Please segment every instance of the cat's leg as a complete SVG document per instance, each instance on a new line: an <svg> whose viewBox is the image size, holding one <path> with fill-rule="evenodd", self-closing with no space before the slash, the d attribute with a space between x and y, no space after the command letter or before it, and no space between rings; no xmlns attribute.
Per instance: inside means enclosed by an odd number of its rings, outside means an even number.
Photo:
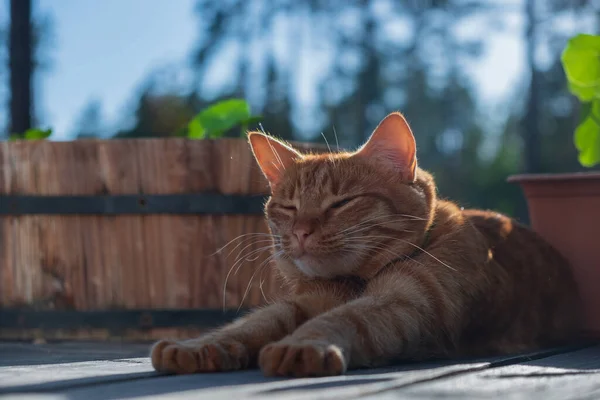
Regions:
<svg viewBox="0 0 600 400"><path fill-rule="evenodd" d="M273 304L257 310L228 325L195 339L177 342L166 340L160 341L154 345L151 351L152 365L157 371L175 373L189 373L240 370L256 365L259 351L266 344L279 340L292 332L308 319L328 310L341 303L338 299L314 295L305 295L289 301Z"/></svg>
<svg viewBox="0 0 600 400"><path fill-rule="evenodd" d="M262 349L259 356L259 364L265 375L298 376L314 376L343 374L349 367L361 367L381 365L389 362L396 358L418 356L426 345L430 351L443 352L453 346L455 333L458 329L459 317L456 312L458 304L447 296L444 289L433 276L422 270L408 273L384 273L369 284L363 296L312 319L278 342L269 344Z"/></svg>

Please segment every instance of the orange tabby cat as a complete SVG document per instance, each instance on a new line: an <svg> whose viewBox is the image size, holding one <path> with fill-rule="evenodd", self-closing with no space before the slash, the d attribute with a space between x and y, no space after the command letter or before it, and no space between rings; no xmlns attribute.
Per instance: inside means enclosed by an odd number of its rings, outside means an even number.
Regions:
<svg viewBox="0 0 600 400"><path fill-rule="evenodd" d="M402 114L394 113L384 119L364 146L355 152L318 155L303 155L287 145L260 133L249 133L249 140L258 163L271 185L272 195L266 206L266 217L274 239L277 267L291 289L287 298L258 310L222 328L196 339L180 342L160 341L153 347L151 355L154 368L159 371L182 373L237 370L258 365L266 375L313 376L340 374L350 368L382 365L396 360L512 353L563 343L579 328L579 303L575 284L565 259L533 232L507 217L494 212L463 210L453 203L437 199L433 176L417 167L415 139Z"/></svg>

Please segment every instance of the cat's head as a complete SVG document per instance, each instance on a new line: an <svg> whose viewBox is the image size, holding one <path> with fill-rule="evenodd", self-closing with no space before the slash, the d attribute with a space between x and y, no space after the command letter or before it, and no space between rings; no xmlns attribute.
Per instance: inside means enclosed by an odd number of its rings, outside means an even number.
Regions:
<svg viewBox="0 0 600 400"><path fill-rule="evenodd" d="M261 133L253 132L249 134L249 140L255 157L271 188L271 196L266 205L266 217L275 242L275 259L283 275L289 278L331 278L343 276L355 276L367 279L390 261L412 253L420 246L431 223L435 197L435 187L431 176L417 167L415 139L404 117L398 113L392 113L382 121L365 144L355 152L346 152L319 154L302 154L289 145Z"/></svg>

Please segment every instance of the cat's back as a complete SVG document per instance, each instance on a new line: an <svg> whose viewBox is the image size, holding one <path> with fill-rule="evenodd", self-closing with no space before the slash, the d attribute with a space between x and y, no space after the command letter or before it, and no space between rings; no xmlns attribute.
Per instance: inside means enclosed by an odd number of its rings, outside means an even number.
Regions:
<svg viewBox="0 0 600 400"><path fill-rule="evenodd" d="M481 236L488 250L489 257L496 263L511 277L517 280L521 285L535 289L535 293L546 292L551 296L560 297L563 291L565 295L572 296L576 289L575 282L570 265L564 256L532 229L505 215L496 212L479 210L463 210L464 215L470 223Z"/></svg>
<svg viewBox="0 0 600 400"><path fill-rule="evenodd" d="M567 259L534 231L513 219L499 213L479 210L464 210L463 213L488 249L489 259L485 266L491 282L496 282L487 289L495 293L489 297L490 302L483 301L474 310L483 326L473 322L470 333L477 335L482 330L501 331L508 326L512 326L513 343L521 342L531 344L553 343L571 335L580 326L580 306L577 286ZM487 318L493 316L493 321Z"/></svg>
<svg viewBox="0 0 600 400"><path fill-rule="evenodd" d="M564 256L553 247L538 234L528 227L505 215L491 211L469 209L462 212L476 230L480 234L491 251L495 260L506 268L519 268L526 265L530 268L541 268L546 274L551 270L564 270L570 275L570 269L567 261Z"/></svg>
<svg viewBox="0 0 600 400"><path fill-rule="evenodd" d="M550 262L560 268L568 268L567 259L538 234L528 227L505 215L493 211L473 210L464 210L463 214L473 226L484 238L486 243L495 250L496 260L516 261L518 263L526 262L536 264L542 262L546 264Z"/></svg>

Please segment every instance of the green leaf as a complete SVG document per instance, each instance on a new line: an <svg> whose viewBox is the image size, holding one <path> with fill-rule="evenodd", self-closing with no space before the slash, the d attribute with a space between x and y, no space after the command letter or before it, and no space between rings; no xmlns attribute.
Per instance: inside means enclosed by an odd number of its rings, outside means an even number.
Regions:
<svg viewBox="0 0 600 400"><path fill-rule="evenodd" d="M250 112L250 108L248 104L245 100L237 99L230 99L215 104L200 112L189 124L189 137L194 138L218 138L224 135L228 131L238 125L242 124L251 117Z"/></svg>
<svg viewBox="0 0 600 400"><path fill-rule="evenodd" d="M592 167L599 163L600 163L600 100L595 100L592 105L591 109L586 118L580 123L575 132L574 140L576 148L579 150L579 162L586 167Z"/></svg>
<svg viewBox="0 0 600 400"><path fill-rule="evenodd" d="M570 39L561 56L561 60L567 77L569 90L583 102L587 102L596 99L600 99L600 36L584 34L580 34Z"/></svg>
<svg viewBox="0 0 600 400"><path fill-rule="evenodd" d="M52 133L51 129L44 130L38 129L30 129L25 132L24 137L27 140L39 140L48 138Z"/></svg>
<svg viewBox="0 0 600 400"><path fill-rule="evenodd" d="M52 129L47 129L45 130L34 128L28 130L22 134L13 133L9 135L9 141L22 140L39 140L46 139L52 135Z"/></svg>
<svg viewBox="0 0 600 400"><path fill-rule="evenodd" d="M246 137L249 126L249 125L253 125L258 123L264 118L260 115L254 115L256 116L252 116L246 120L241 123L240 136L242 138Z"/></svg>
<svg viewBox="0 0 600 400"><path fill-rule="evenodd" d="M586 119L592 111L592 108L593 102L588 102L584 103L580 103L579 121L582 121Z"/></svg>
<svg viewBox="0 0 600 400"><path fill-rule="evenodd" d="M202 125L197 117L196 116L188 125L188 137L194 139L204 139L206 135L206 132Z"/></svg>

